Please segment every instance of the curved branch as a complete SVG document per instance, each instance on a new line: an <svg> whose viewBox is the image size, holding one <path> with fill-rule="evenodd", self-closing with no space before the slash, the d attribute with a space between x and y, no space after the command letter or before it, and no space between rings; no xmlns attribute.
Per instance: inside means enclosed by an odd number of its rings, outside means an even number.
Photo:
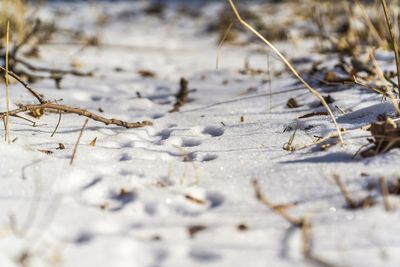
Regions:
<svg viewBox="0 0 400 267"><path fill-rule="evenodd" d="M132 123L113 118L109 119L98 115L83 109L58 104L49 102L35 105L23 105L19 108L14 110L9 111L8 114L5 112L0 113L0 119L4 118L8 115L9 116L13 116L20 113L28 111L32 111L40 109L46 109L55 110L63 112L76 114L82 116L83 116L96 121L101 122L107 125L114 125L123 127L128 128L138 128L146 126L150 126L154 124L150 121L136 122Z"/></svg>
<svg viewBox="0 0 400 267"><path fill-rule="evenodd" d="M43 104L47 102L40 93L37 92L32 88L18 76L18 75L11 71L5 69L4 67L0 66L0 70L3 72L8 73L8 75L9 75L15 79L25 87L41 104Z"/></svg>

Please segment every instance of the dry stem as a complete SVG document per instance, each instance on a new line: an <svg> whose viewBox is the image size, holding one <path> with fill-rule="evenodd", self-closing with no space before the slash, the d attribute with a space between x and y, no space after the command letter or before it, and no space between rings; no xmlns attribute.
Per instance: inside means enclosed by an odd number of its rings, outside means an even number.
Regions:
<svg viewBox="0 0 400 267"><path fill-rule="evenodd" d="M82 136L87 124L89 120L88 118L87 118L84 123L82 127L79 135L74 147L70 162L70 165L72 165L75 158L75 156L77 151L78 145L79 147L80 140Z"/></svg>
<svg viewBox="0 0 400 267"><path fill-rule="evenodd" d="M18 75L13 72L6 69L1 66L0 65L0 70L4 72L15 79L20 83L42 104L47 102L43 97L43 96L30 87L27 83L22 80Z"/></svg>
<svg viewBox="0 0 400 267"><path fill-rule="evenodd" d="M62 111L59 111L59 118L55 128L51 135L52 138L55 134L61 122L62 115Z"/></svg>
<svg viewBox="0 0 400 267"><path fill-rule="evenodd" d="M59 111L69 113L73 113L79 115L84 116L93 120L101 122L107 125L115 125L127 128L138 128L152 125L152 122L148 121L137 122L131 123L120 120L114 118L110 119L100 116L86 110L59 104L50 102L46 102L42 104L30 105L22 105L19 109L11 110L8 115L13 116L22 112L38 110L43 109L47 109ZM0 114L0 119L5 117L8 113L4 112Z"/></svg>
<svg viewBox="0 0 400 267"><path fill-rule="evenodd" d="M223 45L227 38L228 37L233 25L233 23L230 23L223 36L219 44L217 49L216 64L216 70L220 69L219 68L219 64L220 52Z"/></svg>

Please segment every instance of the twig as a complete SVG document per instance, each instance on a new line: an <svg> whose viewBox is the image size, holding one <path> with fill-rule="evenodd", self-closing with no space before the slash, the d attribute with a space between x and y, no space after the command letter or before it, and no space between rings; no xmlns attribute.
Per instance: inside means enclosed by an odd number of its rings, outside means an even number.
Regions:
<svg viewBox="0 0 400 267"><path fill-rule="evenodd" d="M43 96L30 87L29 84L28 84L21 79L18 75L13 72L6 69L1 66L0 65L0 70L6 73L9 73L7 74L15 79L25 87L41 104L43 104L47 102L43 97Z"/></svg>
<svg viewBox="0 0 400 267"><path fill-rule="evenodd" d="M379 179L381 191L382 191L383 199L386 211L390 212L394 211L394 210L390 202L389 203L388 195L389 197L389 192L385 176L381 176Z"/></svg>
<svg viewBox="0 0 400 267"><path fill-rule="evenodd" d="M9 112L8 113L9 116L14 116L22 112L31 111L39 109L47 109L56 110L62 112L73 113L87 117L96 121L98 121L108 125L110 124L120 126L127 128L136 128L153 125L151 121L147 121L131 123L116 119L109 119L95 114L83 109L62 105L56 103L52 103L48 101L40 94L33 89L16 74L0 66L0 70L8 74L22 84L40 103L36 105L24 105L19 108ZM3 112L4 113L0 113L0 117L4 120L7 114Z"/></svg>
<svg viewBox="0 0 400 267"><path fill-rule="evenodd" d="M309 118L309 117L318 116L325 116L329 115L328 112L310 112L312 113L308 113L304 115L298 117L298 119Z"/></svg>
<svg viewBox="0 0 400 267"><path fill-rule="evenodd" d="M87 124L89 120L88 118L87 118L84 123L82 127L79 135L74 147L70 162L70 165L72 165L77 151L78 145L79 147L80 140L82 136Z"/></svg>
<svg viewBox="0 0 400 267"><path fill-rule="evenodd" d="M398 87L399 96L400 94L400 63L398 46L394 32L393 26L391 20L388 9L387 5L386 0L381 0L381 2L385 16L385 17L389 31L392 43L393 49L395 55L396 67L397 71Z"/></svg>
<svg viewBox="0 0 400 267"><path fill-rule="evenodd" d="M169 111L170 113L179 111L182 106L187 102L189 93L188 85L188 81L184 78L181 78L180 81L180 89L177 95L176 96L177 100L175 104L174 105L173 109Z"/></svg>
<svg viewBox="0 0 400 267"><path fill-rule="evenodd" d="M57 130L60 124L62 115L62 111L59 111L59 118L56 126L52 134L51 133L51 137L53 137Z"/></svg>
<svg viewBox="0 0 400 267"><path fill-rule="evenodd" d="M68 113L71 113L83 116L91 119L97 121L101 122L107 125L115 125L127 128L138 128L146 126L150 126L154 124L150 121L146 121L130 123L115 118L109 119L95 114L86 110L82 109L54 103L50 102L46 102L42 104L30 105L22 105L19 109L11 110L9 113L10 116L13 116L19 113L41 109L47 109L60 111ZM4 112L0 114L0 118L3 118L8 115Z"/></svg>
<svg viewBox="0 0 400 267"><path fill-rule="evenodd" d="M264 37L241 17L235 5L232 0L228 0L239 22L256 35L260 39L269 47L273 50L276 55L278 56L294 75L312 94L318 98L329 114L335 126L339 138L342 145L344 144L339 125L337 123L335 117L332 112L329 106L325 100L320 93L310 86L300 75L291 64L279 50Z"/></svg>
<svg viewBox="0 0 400 267"><path fill-rule="evenodd" d="M70 70L54 69L43 67L41 67L35 66L28 62L24 60L17 58L19 59L15 59L16 62L24 65L28 68L33 71L43 72L47 72L51 74L65 75L68 74L80 77L91 76L93 75L93 72L82 72L75 70Z"/></svg>
<svg viewBox="0 0 400 267"><path fill-rule="evenodd" d="M19 118L21 119L29 122L32 123L33 128L34 127L36 126L36 122L27 118L24 117L16 114L17 115L11 115L14 117Z"/></svg>

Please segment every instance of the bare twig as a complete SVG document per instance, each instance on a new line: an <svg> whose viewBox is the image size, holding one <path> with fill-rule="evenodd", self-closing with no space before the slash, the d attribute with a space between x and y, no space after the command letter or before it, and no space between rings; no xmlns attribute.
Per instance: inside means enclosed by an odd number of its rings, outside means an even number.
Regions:
<svg viewBox="0 0 400 267"><path fill-rule="evenodd" d="M182 106L187 102L189 93L188 85L188 81L184 78L181 78L180 81L180 89L177 95L176 96L177 100L172 110L170 110L170 113L179 111Z"/></svg>
<svg viewBox="0 0 400 267"><path fill-rule="evenodd" d="M23 105L18 108L9 112L10 117L23 112L32 111L40 109L48 109L53 110L80 115L96 121L101 122L107 125L115 125L127 128L138 128L146 126L152 126L152 121L146 121L130 123L117 119L109 119L98 115L83 109L68 106L50 102L46 102L42 104L30 105ZM3 118L8 115L4 112L0 114L0 118Z"/></svg>
<svg viewBox="0 0 400 267"><path fill-rule="evenodd" d="M8 116L15 116L19 113L28 111L32 111L40 109L46 109L55 110L61 112L72 113L80 115L103 123L107 125L115 125L127 128L137 128L152 125L152 122L148 121L139 122L131 123L116 119L109 119L95 114L83 109L68 106L50 102L46 100L43 96L30 87L28 83L24 82L18 75L13 72L9 71L1 66L0 65L0 70L8 74L15 79L25 87L40 103L36 105L23 105L19 108L8 112ZM0 118L5 119L7 115L7 111L6 113L2 112L4 113L0 113ZM56 131L59 123L60 123L60 118L55 130Z"/></svg>
<svg viewBox="0 0 400 267"><path fill-rule="evenodd" d="M51 137L53 137L57 130L60 124L62 116L62 111L59 111L59 118L56 126L52 134L51 133Z"/></svg>
<svg viewBox="0 0 400 267"><path fill-rule="evenodd" d="M9 90L9 77L8 73L9 63L9 39L10 23L11 22L7 21L6 44L6 48L5 63L7 72L5 74L6 97L6 108L5 127L5 132L6 132L5 136L5 140L9 142L10 142L9 120L10 101Z"/></svg>
<svg viewBox="0 0 400 267"><path fill-rule="evenodd" d="M25 87L41 104L48 102L43 98L43 96L30 87L29 84L28 84L21 79L18 75L13 72L6 69L1 66L0 65L0 70L6 73L9 73L7 74L15 79Z"/></svg>
<svg viewBox="0 0 400 267"><path fill-rule="evenodd" d="M80 140L82 136L87 124L89 120L88 118L87 118L84 123L82 127L79 135L74 147L72 155L70 161L70 165L72 165L74 161L78 146L79 146Z"/></svg>

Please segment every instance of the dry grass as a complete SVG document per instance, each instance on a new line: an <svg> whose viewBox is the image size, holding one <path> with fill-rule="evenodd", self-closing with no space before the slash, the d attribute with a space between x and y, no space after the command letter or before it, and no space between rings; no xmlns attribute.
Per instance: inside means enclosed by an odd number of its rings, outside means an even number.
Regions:
<svg viewBox="0 0 400 267"><path fill-rule="evenodd" d="M27 8L25 0L3 0L1 4L0 11L0 38L5 38L8 21L11 26L11 31L13 32L17 42L21 42L24 38L26 34L26 21L25 19L27 11Z"/></svg>
<svg viewBox="0 0 400 267"><path fill-rule="evenodd" d="M310 92L312 94L318 98L318 99L326 109L334 124L340 141L343 146L344 143L340 128L332 111L322 95L308 84L299 74L294 67L278 49L263 36L253 27L244 20L242 18L236 6L232 0L228 0L237 18L242 25L253 33L269 47L288 68L293 74Z"/></svg>
<svg viewBox="0 0 400 267"><path fill-rule="evenodd" d="M8 20L7 24L6 41L5 47L6 45L6 54L5 65L6 70L5 75L5 79L6 99L6 116L4 117L5 125L5 132L6 132L5 136L5 140L9 142L10 142L10 138L9 121L10 101L9 90L9 76L8 72L9 66L9 41L10 27L10 23Z"/></svg>
<svg viewBox="0 0 400 267"><path fill-rule="evenodd" d="M392 24L389 12L387 5L386 0L381 0L382 6L384 11L385 17L389 31L391 39L391 44L393 48L395 57L397 73L398 84L398 90L400 96L400 63L399 54L398 43L396 37L395 38L394 28Z"/></svg>

